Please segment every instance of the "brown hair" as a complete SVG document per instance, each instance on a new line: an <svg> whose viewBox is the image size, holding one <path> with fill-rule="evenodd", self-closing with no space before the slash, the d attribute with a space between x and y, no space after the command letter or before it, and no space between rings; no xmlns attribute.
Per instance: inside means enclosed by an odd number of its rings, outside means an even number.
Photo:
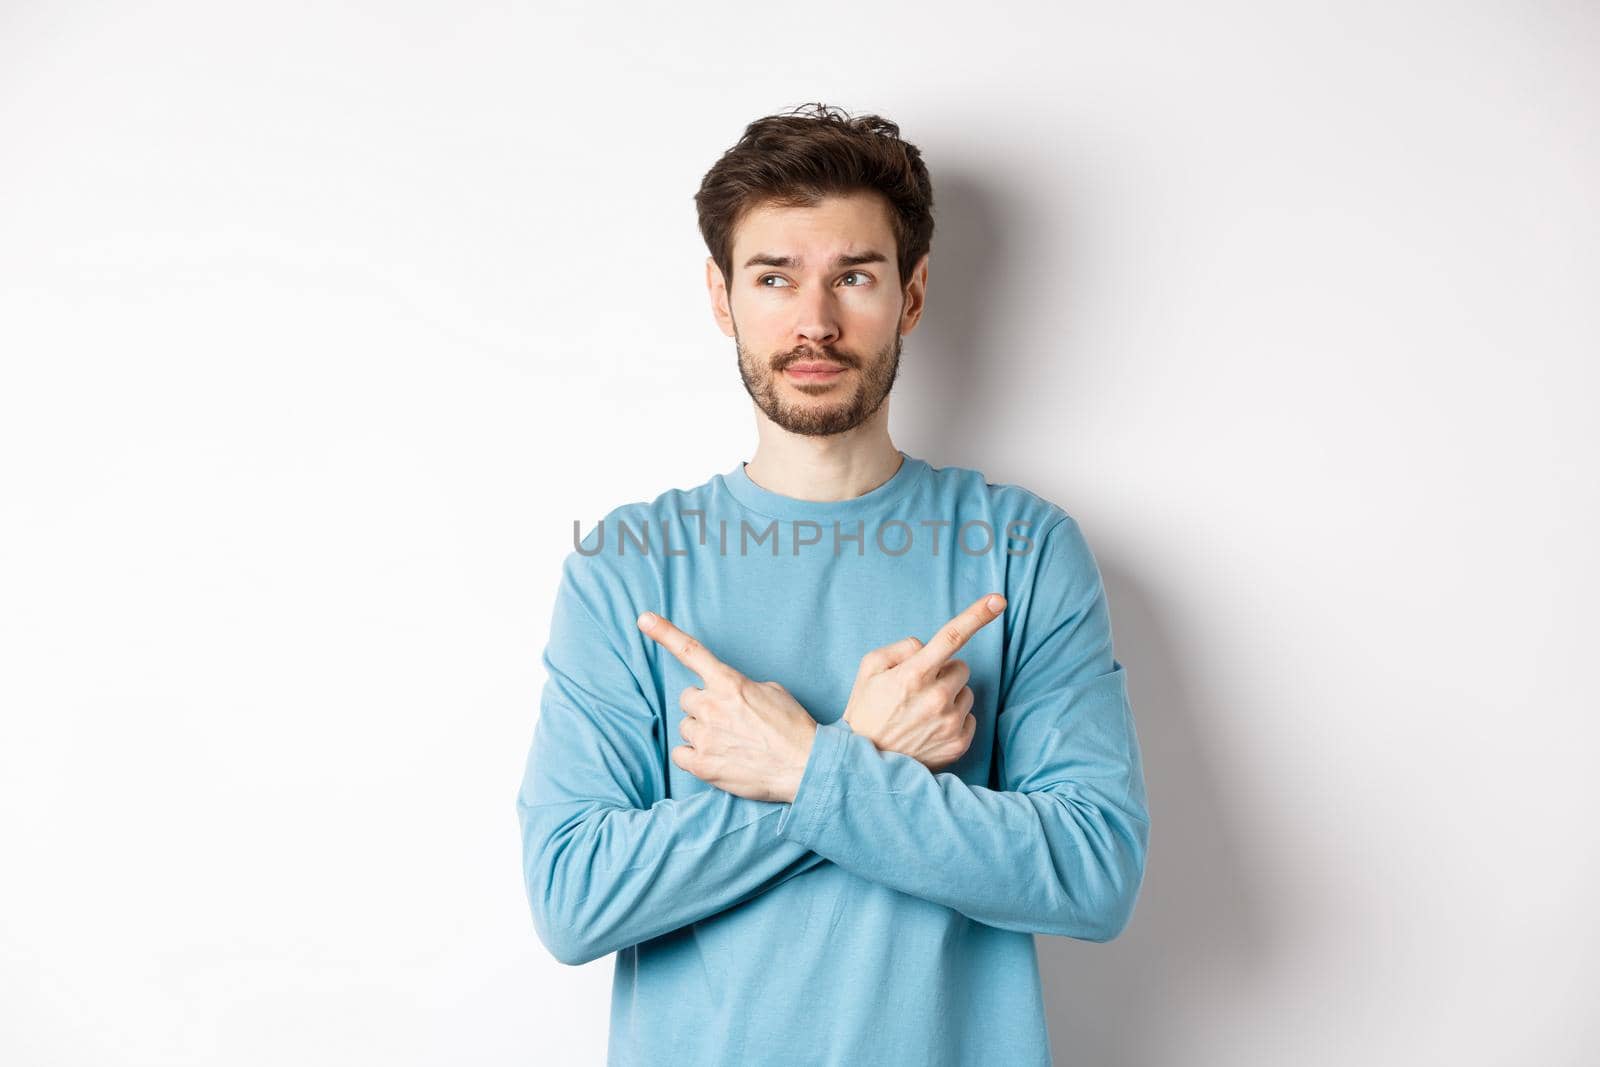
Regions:
<svg viewBox="0 0 1600 1067"><path fill-rule="evenodd" d="M898 124L874 114L851 117L841 109L817 102L750 122L737 144L727 150L705 175L695 196L700 230L712 257L731 286L733 231L751 209L767 201L782 206L811 206L826 196L870 190L882 194L888 201L902 289L922 256L930 250L934 224L931 180L918 148L900 138Z"/></svg>

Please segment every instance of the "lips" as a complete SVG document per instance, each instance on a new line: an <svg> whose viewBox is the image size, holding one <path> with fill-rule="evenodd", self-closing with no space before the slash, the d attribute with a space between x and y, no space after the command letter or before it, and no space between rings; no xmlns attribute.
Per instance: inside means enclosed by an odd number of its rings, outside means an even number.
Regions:
<svg viewBox="0 0 1600 1067"><path fill-rule="evenodd" d="M791 364L787 369L808 373L835 371L847 369L842 365L828 362L806 361Z"/></svg>

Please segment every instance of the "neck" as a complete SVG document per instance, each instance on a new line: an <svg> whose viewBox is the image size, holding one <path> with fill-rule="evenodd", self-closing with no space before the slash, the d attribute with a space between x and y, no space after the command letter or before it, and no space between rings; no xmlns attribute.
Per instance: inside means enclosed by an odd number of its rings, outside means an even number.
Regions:
<svg viewBox="0 0 1600 1067"><path fill-rule="evenodd" d="M785 496L808 501L838 501L856 498L887 482L900 468L903 459L880 420L873 419L849 432L819 438L789 433L763 419L756 454L745 466L746 475L760 487Z"/></svg>

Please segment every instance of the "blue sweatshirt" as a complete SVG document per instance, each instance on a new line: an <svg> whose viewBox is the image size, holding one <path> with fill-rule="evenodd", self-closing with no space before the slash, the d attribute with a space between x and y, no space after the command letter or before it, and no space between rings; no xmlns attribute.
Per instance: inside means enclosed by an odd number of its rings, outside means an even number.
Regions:
<svg viewBox="0 0 1600 1067"><path fill-rule="evenodd" d="M1051 1061L1034 933L1106 942L1126 927L1142 883L1149 827L1140 751L1099 570L1077 522L1058 506L1014 484L989 484L978 470L934 466L907 453L888 481L853 500L822 502L794 499L757 486L741 465L696 487L613 508L564 560L544 662L548 677L518 798L526 889L537 936L560 962L576 965L615 954L608 1062L613 1065L1045 1065ZM752 680L780 682L820 724L793 804L748 800L697 780L668 757L681 738L679 694L702 681L636 626L644 610L660 613ZM912 634L927 643L937 628L989 591L1006 595L1006 608L953 656L968 663L978 729L964 757L936 774L908 755L878 749L841 720L863 654Z"/></svg>

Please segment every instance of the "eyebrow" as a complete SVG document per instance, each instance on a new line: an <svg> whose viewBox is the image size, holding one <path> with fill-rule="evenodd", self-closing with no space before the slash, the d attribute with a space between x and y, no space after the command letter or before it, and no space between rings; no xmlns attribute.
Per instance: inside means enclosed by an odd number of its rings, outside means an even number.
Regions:
<svg viewBox="0 0 1600 1067"><path fill-rule="evenodd" d="M794 268L801 265L802 260L798 257L780 256L768 253L757 253L749 258L743 265L745 269L758 265L782 268ZM832 265L836 268L861 265L869 263L888 263L887 257L883 253L868 250L860 253L839 255Z"/></svg>

